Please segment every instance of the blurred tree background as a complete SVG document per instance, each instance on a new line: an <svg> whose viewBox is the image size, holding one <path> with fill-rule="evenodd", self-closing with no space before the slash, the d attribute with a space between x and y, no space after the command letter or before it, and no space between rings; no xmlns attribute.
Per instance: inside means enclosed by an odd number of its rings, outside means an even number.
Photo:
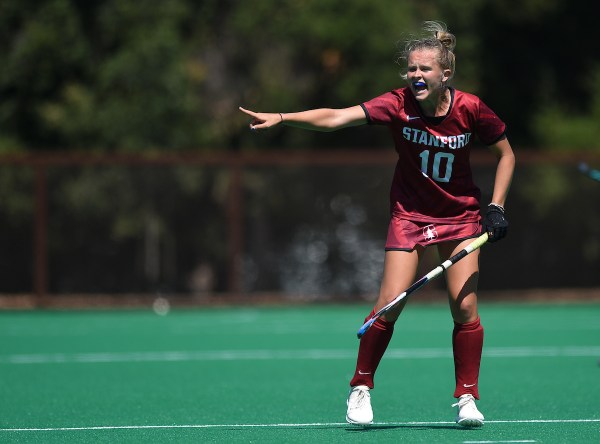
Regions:
<svg viewBox="0 0 600 444"><path fill-rule="evenodd" d="M393 145L386 127L355 127L329 134L279 128L256 135L247 130L249 119L238 110L239 105L258 111L288 112L312 108L353 106L404 84L396 60L403 40L420 31L423 20L442 20L457 37L455 87L478 95L507 122L509 137L518 157L524 150L538 151L538 161L551 151L566 157L596 159L600 150L600 40L592 36L596 20L585 0L158 0L1 0L0 9L0 158L0 207L0 294L30 292L36 276L46 276L46 269L31 267L47 260L48 288L50 293L189 292L230 291L235 260L243 271L242 290L352 295L375 292L381 270L382 246L388 220L387 192L393 165L386 165L246 165L239 181L240 201L232 205L236 165L152 165L46 164L42 170L36 160L62 157L64 151L91 158L87 153L134 154L120 158L139 159L141 153L225 153L229 159L264 150L349 150L389 148ZM502 271L482 275L481 288L598 287L597 271L600 258L600 214L593 205L600 188L568 163L546 165L541 161L519 164L510 198L511 236L498 247L492 259L503 263ZM494 165L477 168L485 202L491 198ZM231 252L239 233L240 258ZM18 164L22 154L32 154L26 164ZM40 230L47 230L47 242L39 241Z"/></svg>
<svg viewBox="0 0 600 444"><path fill-rule="evenodd" d="M127 152L146 150L203 150L390 146L387 131L352 129L332 135L297 131L273 131L258 139L243 131L248 120L236 109L240 105L258 110L289 111L320 107L352 106L403 84L395 60L397 44L410 33L418 32L422 21L432 19L445 21L458 38L456 87L480 95L509 125L509 136L515 146L542 149L598 149L600 109L599 40L589 37L596 24L585 0L462 0L420 1L358 0L168 0L157 2L122 0L2 0L0 8L0 152L31 150L99 150Z"/></svg>

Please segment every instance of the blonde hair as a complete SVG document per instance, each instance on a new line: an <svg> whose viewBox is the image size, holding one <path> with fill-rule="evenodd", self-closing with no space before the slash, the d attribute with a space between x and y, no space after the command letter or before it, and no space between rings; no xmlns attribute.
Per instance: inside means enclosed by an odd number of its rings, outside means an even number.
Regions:
<svg viewBox="0 0 600 444"><path fill-rule="evenodd" d="M449 69L451 71L450 78L455 74L455 60L454 49L456 45L456 37L448 31L445 23L436 21L425 21L423 24L423 31L433 34L428 36L410 38L404 43L404 47L400 52L397 63L405 65L409 55L414 51L425 49L436 49L438 52L437 60L443 70ZM407 80L407 73L403 72L401 75L403 79Z"/></svg>

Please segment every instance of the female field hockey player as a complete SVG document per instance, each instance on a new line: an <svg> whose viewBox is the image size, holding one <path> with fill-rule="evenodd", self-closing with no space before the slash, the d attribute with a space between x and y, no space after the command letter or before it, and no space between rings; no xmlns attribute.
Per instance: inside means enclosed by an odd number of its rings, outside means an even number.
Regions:
<svg viewBox="0 0 600 444"><path fill-rule="evenodd" d="M239 109L253 118L249 129L259 131L281 124L317 131L331 131L364 124L387 125L391 131L398 157L390 193L391 218L386 242L383 276L378 298L373 310L366 320L410 286L415 279L419 261L428 246L435 245L440 256L447 258L457 253L482 231L488 232L490 243L502 239L507 233L508 227L504 207L512 178L515 162L513 151L505 134L505 125L492 110L476 96L456 89L447 84L455 72L455 37L442 22L424 22L426 36L407 40L400 58L407 67L402 76L408 85L358 105L343 109L316 109L293 113L265 113ZM446 271L446 280L451 314L454 322L452 337L455 373L456 422L463 426L474 427L483 425L484 417L477 408L475 399L479 400L478 382L484 334L477 308L477 287L479 267L479 251L475 251ZM376 321L360 340L357 363L347 402L347 422L359 425L371 424L374 420L369 391L374 388L374 375L393 334L395 323L406 304L406 299ZM482 218L480 208L480 191L473 181L469 158L476 137L495 152L498 158L491 202Z"/></svg>

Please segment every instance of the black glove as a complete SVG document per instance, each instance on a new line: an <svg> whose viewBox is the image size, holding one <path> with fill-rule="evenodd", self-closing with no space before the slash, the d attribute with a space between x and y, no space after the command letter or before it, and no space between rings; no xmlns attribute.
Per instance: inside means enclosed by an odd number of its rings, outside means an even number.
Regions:
<svg viewBox="0 0 600 444"><path fill-rule="evenodd" d="M504 215L504 208L499 205L493 203L488 205L487 211L482 222L483 232L487 232L489 237L487 242L495 242L505 237L507 234L509 222Z"/></svg>

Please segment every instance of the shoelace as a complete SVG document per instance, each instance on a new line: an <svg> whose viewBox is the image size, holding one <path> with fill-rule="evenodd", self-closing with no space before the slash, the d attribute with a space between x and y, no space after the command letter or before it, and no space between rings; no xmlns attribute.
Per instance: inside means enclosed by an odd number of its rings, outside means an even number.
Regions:
<svg viewBox="0 0 600 444"><path fill-rule="evenodd" d="M452 404L452 408L453 407L459 406L461 408L473 400L473 397L469 396L465 396L465 397L459 399L457 403Z"/></svg>
<svg viewBox="0 0 600 444"><path fill-rule="evenodd" d="M359 408L365 403L368 398L370 398L370 394L365 390L356 390L354 391L358 393L353 397L353 401L352 403L354 408Z"/></svg>

